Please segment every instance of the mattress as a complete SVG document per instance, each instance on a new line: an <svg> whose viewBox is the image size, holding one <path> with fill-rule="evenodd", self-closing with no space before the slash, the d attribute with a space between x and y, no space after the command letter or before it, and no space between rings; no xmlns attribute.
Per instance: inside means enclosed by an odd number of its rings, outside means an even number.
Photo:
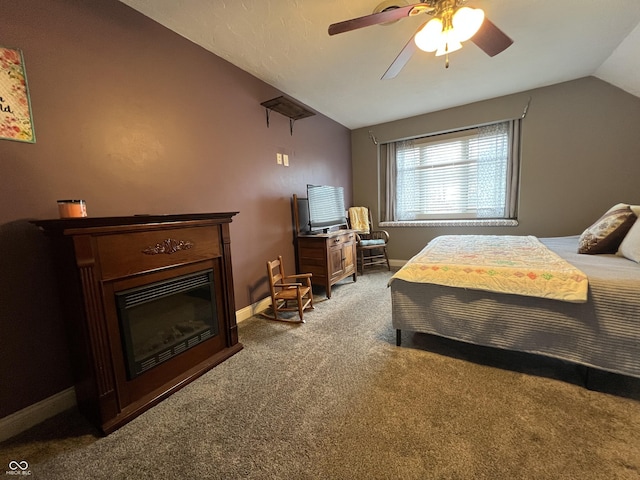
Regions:
<svg viewBox="0 0 640 480"><path fill-rule="evenodd" d="M618 255L586 255L577 253L578 236L570 237L541 238L542 243L587 275L589 284L588 294L586 303L572 303L559 300L419 283L396 279L390 284L392 304L392 324L395 329L427 333L474 344L543 355L612 372L640 378L640 265Z"/></svg>

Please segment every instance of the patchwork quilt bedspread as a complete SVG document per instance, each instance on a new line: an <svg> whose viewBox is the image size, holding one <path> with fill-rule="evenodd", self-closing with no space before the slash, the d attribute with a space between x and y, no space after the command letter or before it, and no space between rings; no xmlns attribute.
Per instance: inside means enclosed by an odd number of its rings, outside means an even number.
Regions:
<svg viewBox="0 0 640 480"><path fill-rule="evenodd" d="M534 236L484 235L443 235L434 239L393 276L390 282L397 278L410 282L425 283L503 293L546 298L577 303L587 302L588 278L584 273L549 249Z"/></svg>

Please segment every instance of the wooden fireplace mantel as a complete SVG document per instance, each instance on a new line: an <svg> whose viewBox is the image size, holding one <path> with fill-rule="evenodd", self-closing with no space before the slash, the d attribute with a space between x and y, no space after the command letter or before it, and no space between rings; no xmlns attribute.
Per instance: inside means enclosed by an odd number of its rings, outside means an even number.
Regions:
<svg viewBox="0 0 640 480"><path fill-rule="evenodd" d="M229 225L237 212L172 215L141 215L121 217L93 217L32 221L50 237L59 280L61 297L69 334L76 385L76 396L80 410L104 433L110 433L242 349L238 340L231 260ZM115 298L117 292L204 270L213 270L219 333L131 380L127 375Z"/></svg>

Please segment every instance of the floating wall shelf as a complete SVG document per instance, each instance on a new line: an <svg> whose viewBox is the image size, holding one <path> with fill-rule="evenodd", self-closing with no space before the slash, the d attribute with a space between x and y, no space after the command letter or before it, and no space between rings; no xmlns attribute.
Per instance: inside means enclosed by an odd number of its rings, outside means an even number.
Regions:
<svg viewBox="0 0 640 480"><path fill-rule="evenodd" d="M270 112L274 111L283 115L290 119L290 133L293 134L293 125L294 121L315 115L315 113L309 110L302 105L293 100L283 96L279 96L270 100L260 103L266 110L267 127L269 127Z"/></svg>

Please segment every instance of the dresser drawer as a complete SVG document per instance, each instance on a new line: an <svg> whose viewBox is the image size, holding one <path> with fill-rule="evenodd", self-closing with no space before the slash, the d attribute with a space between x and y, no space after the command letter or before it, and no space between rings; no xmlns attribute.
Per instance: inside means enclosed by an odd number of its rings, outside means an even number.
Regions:
<svg viewBox="0 0 640 480"><path fill-rule="evenodd" d="M337 235L329 239L329 244L330 246L343 244L348 242L355 241L355 234L353 233L345 233L347 234Z"/></svg>
<svg viewBox="0 0 640 480"><path fill-rule="evenodd" d="M167 229L160 231L147 231L96 236L96 243L101 267L103 281L164 268L171 267L221 256L220 238L217 226L203 226L198 227Z"/></svg>

